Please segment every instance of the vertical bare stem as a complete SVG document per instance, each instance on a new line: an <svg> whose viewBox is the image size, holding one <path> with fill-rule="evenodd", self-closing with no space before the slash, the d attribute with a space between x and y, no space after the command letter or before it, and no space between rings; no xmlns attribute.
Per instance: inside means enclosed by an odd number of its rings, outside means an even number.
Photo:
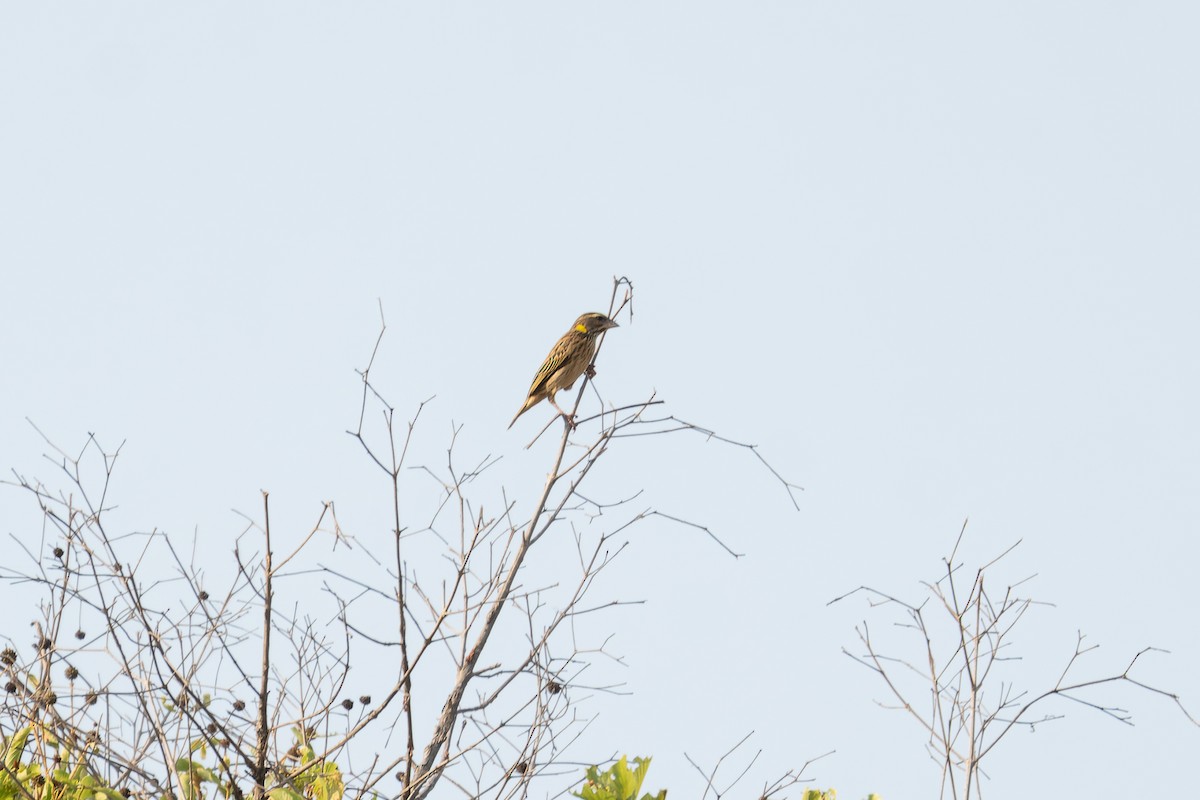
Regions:
<svg viewBox="0 0 1200 800"><path fill-rule="evenodd" d="M407 635L407 606L405 586L405 574L401 549L401 538L402 534L399 501L399 485L400 463L403 459L403 454L398 461L395 449L394 438L391 434L392 426L392 416L389 409L388 422L389 438L392 442L392 466L391 473L397 579L397 601L399 613L399 643L401 658L401 674L403 678L402 712L405 716L407 737L403 797L409 797L412 784L412 764L415 747L412 706L412 682ZM411 439L413 423L409 423L409 439ZM407 451L407 439L404 451Z"/></svg>
<svg viewBox="0 0 1200 800"><path fill-rule="evenodd" d="M269 494L264 490L264 534L265 544L264 567L264 593L263 597L264 611L261 673L258 697L257 746L253 777L255 781L254 798L260 798L264 795L267 772L267 755L269 731L268 720L268 705L272 608L273 591L272 586L272 558L269 515Z"/></svg>

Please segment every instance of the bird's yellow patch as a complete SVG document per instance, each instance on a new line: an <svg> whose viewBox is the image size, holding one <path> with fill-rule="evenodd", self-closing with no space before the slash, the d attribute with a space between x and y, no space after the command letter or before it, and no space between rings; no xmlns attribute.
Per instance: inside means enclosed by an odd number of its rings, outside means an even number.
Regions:
<svg viewBox="0 0 1200 800"><path fill-rule="evenodd" d="M575 331L586 334L588 331L587 327L583 324L579 322L574 328Z"/></svg>

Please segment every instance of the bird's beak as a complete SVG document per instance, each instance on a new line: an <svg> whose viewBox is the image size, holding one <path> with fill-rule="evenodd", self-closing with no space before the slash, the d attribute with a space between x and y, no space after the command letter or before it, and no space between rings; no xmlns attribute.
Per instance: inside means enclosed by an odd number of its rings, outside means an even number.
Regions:
<svg viewBox="0 0 1200 800"><path fill-rule="evenodd" d="M610 319L609 319L605 325L605 329L609 329L619 327L618 323Z"/></svg>

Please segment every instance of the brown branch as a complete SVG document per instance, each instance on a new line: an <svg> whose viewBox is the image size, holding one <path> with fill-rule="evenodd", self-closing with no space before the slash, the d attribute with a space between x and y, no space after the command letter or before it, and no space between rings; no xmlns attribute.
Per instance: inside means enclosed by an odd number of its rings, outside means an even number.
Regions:
<svg viewBox="0 0 1200 800"><path fill-rule="evenodd" d="M257 713L255 763L251 774L255 784L254 795L258 799L265 795L268 769L268 740L270 729L268 723L269 704L270 649L272 626L273 575L270 522L269 493L263 490L264 525L263 530L265 549L263 560L263 617L260 682L257 694Z"/></svg>

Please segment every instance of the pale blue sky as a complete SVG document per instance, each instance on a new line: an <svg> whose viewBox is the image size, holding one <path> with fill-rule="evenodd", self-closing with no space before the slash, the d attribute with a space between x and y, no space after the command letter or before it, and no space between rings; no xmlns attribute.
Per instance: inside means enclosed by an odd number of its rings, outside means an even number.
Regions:
<svg viewBox="0 0 1200 800"><path fill-rule="evenodd" d="M574 758L616 750L656 757L649 783L689 798L699 787L683 753L708 762L750 730L763 753L752 782L835 748L810 774L850 799L878 790L889 800L935 796L936 775L912 721L874 705L883 688L841 653L866 607L825 602L862 583L915 598L968 516L970 558L989 556L1021 537L1008 577L1038 573L1031 592L1047 602L1016 641L1031 679L1059 670L1080 628L1099 644L1094 673L1110 673L1146 644L1171 649L1140 674L1200 705L1200 647L1192 576L1198 560L1200 157L1200 10L1192 3L337 3L6 3L0 11L0 332L6 345L0 408L0 468L47 474L28 416L69 449L91 432L124 448L116 491L129 527L198 535L223 554L267 487L284 524L307 525L320 500L336 499L361 538L373 536L376 479L344 430L355 422L355 373L371 350L381 300L390 324L378 369L401 412L434 394L417 442L424 462L441 464L453 420L464 456L503 455L496 479L528 497L547 466L549 443L522 452L542 409L505 431L545 350L581 311L605 308L614 273L635 281L636 317L607 338L598 384L611 402L636 402L656 388L672 413L752 443L804 491L798 512L746 454L682 439L621 444L601 482L613 496L644 486L648 505L707 524L747 557L735 563L689 530L647 526L598 592L648 603L612 617L630 696L590 701L599 716ZM1116 692L1139 724L1131 730L1072 706L1068 719L1013 738L992 763L991 796L1175 796L1195 791L1200 733L1157 697ZM2 535L26 530L28 501L1 492Z"/></svg>

